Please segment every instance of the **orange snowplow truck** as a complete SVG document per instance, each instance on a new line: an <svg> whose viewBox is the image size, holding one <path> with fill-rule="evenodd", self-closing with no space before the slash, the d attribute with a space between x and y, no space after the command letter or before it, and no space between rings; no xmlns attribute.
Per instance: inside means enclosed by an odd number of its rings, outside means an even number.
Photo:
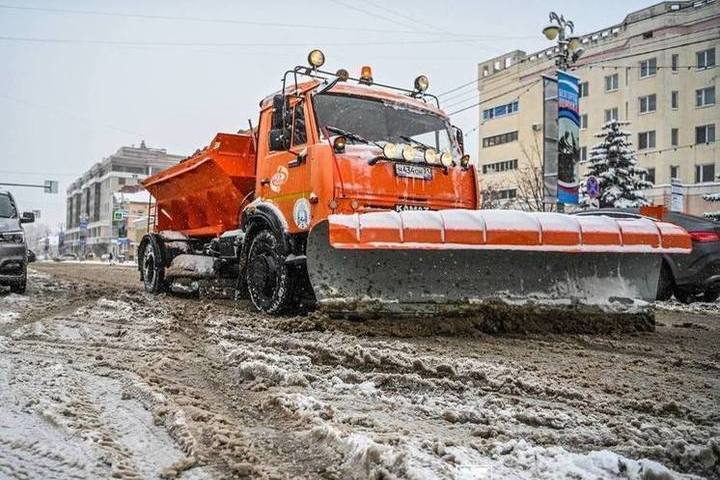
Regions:
<svg viewBox="0 0 720 480"><path fill-rule="evenodd" d="M621 220L604 217L478 209L478 175L463 150L462 132L451 124L435 96L427 94L428 77L418 76L411 90L376 83L368 66L354 79L343 69L333 73L321 69L325 56L317 49L308 56L309 65L286 71L280 91L261 100L258 126L237 134L219 133L209 145L189 158L143 181L156 201L154 230L143 238L138 250L139 268L146 290L159 293L176 283L218 278L234 283L239 293L247 293L256 309L273 314L314 306L336 314L360 315L364 312L417 315L458 312L489 298L548 300L586 304L603 303L614 297L654 300L663 254L690 252L689 235L678 226L649 219Z"/></svg>

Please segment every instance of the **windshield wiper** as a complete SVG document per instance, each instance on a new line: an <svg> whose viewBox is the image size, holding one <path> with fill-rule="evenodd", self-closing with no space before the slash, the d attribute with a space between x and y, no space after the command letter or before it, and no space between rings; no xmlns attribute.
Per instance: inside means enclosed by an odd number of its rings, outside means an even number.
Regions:
<svg viewBox="0 0 720 480"><path fill-rule="evenodd" d="M367 144L374 143L357 134L337 127L331 126L326 125L325 127L328 131L342 135L352 140Z"/></svg>
<svg viewBox="0 0 720 480"><path fill-rule="evenodd" d="M429 145L423 143L417 140L411 138L407 136L402 136L401 134L400 138L406 141L417 145L421 147L425 150L432 149L432 150L436 150L435 148Z"/></svg>

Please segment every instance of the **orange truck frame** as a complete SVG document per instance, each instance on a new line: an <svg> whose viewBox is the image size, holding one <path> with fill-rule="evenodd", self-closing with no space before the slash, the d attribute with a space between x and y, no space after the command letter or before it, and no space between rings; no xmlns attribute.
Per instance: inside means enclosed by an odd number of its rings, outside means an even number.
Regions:
<svg viewBox="0 0 720 480"><path fill-rule="evenodd" d="M662 254L689 252L690 240L685 231L673 225L649 220L620 221L602 217L583 217L549 213L478 210L478 178L463 148L463 136L427 91L428 80L421 74L411 90L375 83L369 67L363 67L360 77L352 79L343 68L334 73L321 69L325 56L316 49L308 57L309 65L286 71L280 91L261 100L258 126L237 134L219 133L205 149L142 182L156 200L154 229L143 238L138 250L138 266L147 291L166 291L174 281L222 278L234 282L238 292L247 292L256 309L274 314L319 304L334 312L357 312L362 306L400 314L448 312L448 305L466 304L500 294L513 296L542 295L590 302L615 296L654 299ZM612 284L599 289L598 282Z"/></svg>

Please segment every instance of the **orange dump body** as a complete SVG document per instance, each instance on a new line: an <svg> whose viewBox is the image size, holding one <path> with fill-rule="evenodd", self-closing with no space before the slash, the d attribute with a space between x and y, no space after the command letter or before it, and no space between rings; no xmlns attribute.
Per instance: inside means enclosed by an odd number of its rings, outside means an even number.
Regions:
<svg viewBox="0 0 720 480"><path fill-rule="evenodd" d="M216 236L226 231L238 228L241 210L252 196L255 188L256 154L252 137L248 134L237 134L219 133L209 145L186 160L144 180L143 185L150 192L157 202L156 217L156 227L158 231L170 230L182 232L189 236L204 237Z"/></svg>

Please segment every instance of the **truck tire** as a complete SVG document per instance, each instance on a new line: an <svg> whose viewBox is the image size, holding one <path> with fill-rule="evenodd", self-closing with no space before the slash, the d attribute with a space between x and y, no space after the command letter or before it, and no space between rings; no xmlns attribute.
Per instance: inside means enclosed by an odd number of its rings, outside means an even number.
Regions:
<svg viewBox="0 0 720 480"><path fill-rule="evenodd" d="M274 315L290 311L295 305L295 296L296 278L290 266L286 264L287 253L278 238L270 230L261 230L252 238L245 270L247 287L251 302L257 310Z"/></svg>
<svg viewBox="0 0 720 480"><path fill-rule="evenodd" d="M167 290L167 285L165 279L165 268L162 251L162 245L155 237L151 237L145 246L142 259L142 277L145 290L150 293L160 293Z"/></svg>

